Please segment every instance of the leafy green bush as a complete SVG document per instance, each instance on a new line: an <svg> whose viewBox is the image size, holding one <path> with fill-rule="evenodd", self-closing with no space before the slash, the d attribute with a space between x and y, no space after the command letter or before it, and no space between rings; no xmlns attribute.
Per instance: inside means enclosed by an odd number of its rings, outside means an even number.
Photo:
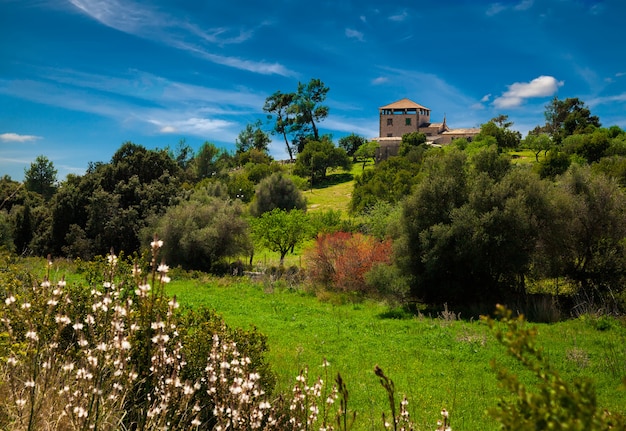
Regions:
<svg viewBox="0 0 626 431"><path fill-rule="evenodd" d="M502 424L503 429L508 431L547 430L566 430L589 431L622 430L626 428L626 418L619 414L613 414L600 408L597 404L594 387L589 381L581 379L570 381L563 379L556 370L551 367L542 350L536 344L536 329L527 327L523 316L513 317L513 313L503 306L498 306L496 311L499 321L484 317L482 318L494 331L499 342L507 349L507 353L517 360L537 378L536 388L529 388L520 381L519 377L494 361L492 364L502 385L514 395L513 399L506 397L501 398L498 407L491 409L491 415Z"/></svg>

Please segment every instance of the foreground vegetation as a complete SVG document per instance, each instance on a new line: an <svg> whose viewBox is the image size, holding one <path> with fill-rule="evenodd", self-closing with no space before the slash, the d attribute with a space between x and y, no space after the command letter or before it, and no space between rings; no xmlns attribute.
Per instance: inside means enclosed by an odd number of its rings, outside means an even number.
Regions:
<svg viewBox="0 0 626 431"><path fill-rule="evenodd" d="M565 323L537 325L537 332L502 308L498 312L501 322L460 321L458 313L445 309L428 316L370 301L353 301L354 297L320 292L313 294L283 280L252 283L241 278L215 278L202 274L170 283L168 266L154 258L150 261L120 259L110 254L106 260L80 264L71 284L58 275L67 272L52 262L43 270L25 273L19 260L4 260L2 311L0 423L4 429L281 429L345 429L360 430L393 429L433 429L441 410L445 413L440 429L472 430L479 429L529 429L530 424L559 423L555 429L621 429L626 392L617 390L626 371L626 324L616 318L585 315ZM524 418L525 427L515 427L517 414ZM207 310L206 306L217 309L222 318ZM487 366L495 358L498 369Z"/></svg>

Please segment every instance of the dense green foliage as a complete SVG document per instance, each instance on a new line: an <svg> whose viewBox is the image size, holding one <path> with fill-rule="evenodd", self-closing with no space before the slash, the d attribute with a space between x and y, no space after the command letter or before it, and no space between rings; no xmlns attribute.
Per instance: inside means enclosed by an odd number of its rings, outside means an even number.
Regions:
<svg viewBox="0 0 626 431"><path fill-rule="evenodd" d="M311 140L307 142L302 150L298 154L294 168L294 173L300 176L309 178L312 185L324 180L329 169L334 168L341 168L348 171L350 167L350 159L343 148L338 148L329 139L323 139L319 141L315 140Z"/></svg>
<svg viewBox="0 0 626 431"><path fill-rule="evenodd" d="M291 179L285 175L279 172L271 175L260 182L256 188L254 199L250 206L250 214L257 217L264 213L272 210L276 208L288 211L295 209L300 210L306 210L306 201L302 193Z"/></svg>

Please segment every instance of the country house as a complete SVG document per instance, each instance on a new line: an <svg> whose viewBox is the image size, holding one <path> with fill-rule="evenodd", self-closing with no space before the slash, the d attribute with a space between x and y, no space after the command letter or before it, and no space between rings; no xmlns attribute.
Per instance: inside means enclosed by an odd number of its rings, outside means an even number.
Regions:
<svg viewBox="0 0 626 431"><path fill-rule="evenodd" d="M399 148L403 135L414 132L424 133L427 138L427 142L432 145L445 145L458 138L466 138L469 142L480 132L480 128L470 128L452 129L447 126L445 115L442 123L430 123L431 110L406 98L379 108L379 135L376 139L380 145L376 158L379 161L398 154Z"/></svg>

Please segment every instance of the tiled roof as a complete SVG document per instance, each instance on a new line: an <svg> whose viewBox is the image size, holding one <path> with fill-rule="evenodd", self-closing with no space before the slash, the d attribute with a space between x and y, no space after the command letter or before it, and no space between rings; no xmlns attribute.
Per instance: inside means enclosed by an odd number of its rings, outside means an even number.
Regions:
<svg viewBox="0 0 626 431"><path fill-rule="evenodd" d="M427 108L414 102L407 98L399 100L388 105L380 107L380 109L423 109L430 110Z"/></svg>

